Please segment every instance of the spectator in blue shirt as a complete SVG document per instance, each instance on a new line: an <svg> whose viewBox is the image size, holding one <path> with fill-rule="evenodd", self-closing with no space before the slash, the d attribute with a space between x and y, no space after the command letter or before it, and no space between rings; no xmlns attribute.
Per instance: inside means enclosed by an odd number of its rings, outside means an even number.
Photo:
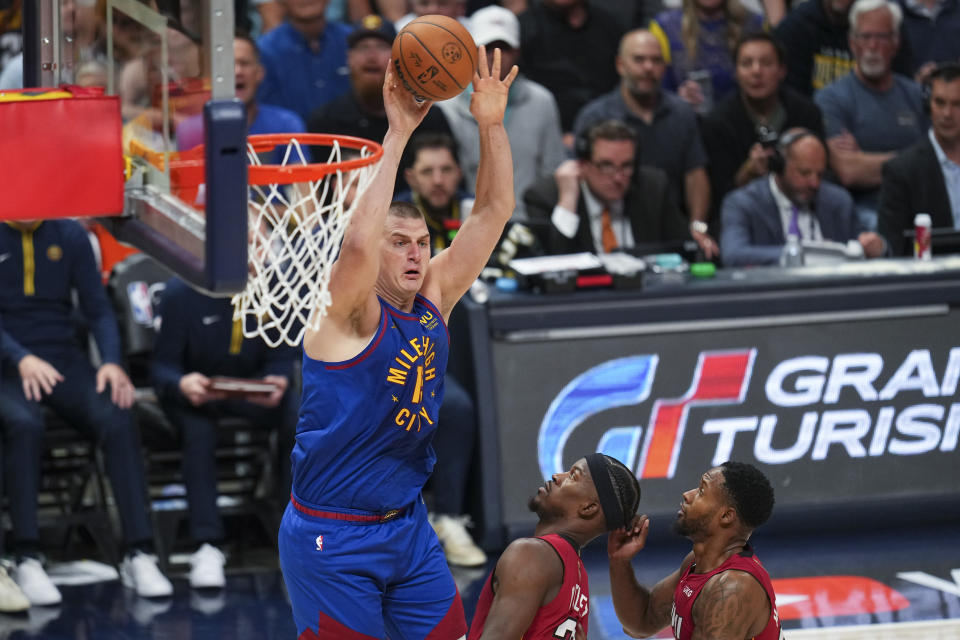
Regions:
<svg viewBox="0 0 960 640"><path fill-rule="evenodd" d="M347 35L354 29L351 25L340 22L328 22L324 16L327 0L281 0L286 12L286 19L281 25L262 36L258 41L262 63L267 73L259 89L258 98L260 102L280 106L294 111L305 121L311 111L349 90L349 72L347 66Z"/></svg>
<svg viewBox="0 0 960 640"><path fill-rule="evenodd" d="M109 476L123 528L128 553L120 566L123 583L145 597L171 596L172 586L159 570L152 552L152 534L139 435L129 410L134 400L133 385L120 365L121 355L118 328L95 264L92 247L80 223L68 220L0 223L0 311L5 321L0 337L3 373L0 383L0 423L4 439L3 462L7 477L17 479L6 486L13 531L14 577L34 606L59 604L61 595L41 566L37 510L44 427L44 407L49 408L103 446ZM79 339L73 300L76 291L80 311L97 345L103 365L93 370L85 343Z"/></svg>
<svg viewBox="0 0 960 640"><path fill-rule="evenodd" d="M304 122L300 116L288 109L274 105L261 103L257 99L258 90L264 80L265 72L262 64L258 47L252 39L244 35L237 35L234 39L234 75L236 97L245 104L247 119L248 135L276 133L301 133L307 131ZM187 120L178 126L176 133L178 148L183 151L203 143L203 119L201 114ZM278 164L282 162L284 149L280 147L267 158L262 158L264 163ZM304 146L304 154L308 153L308 149Z"/></svg>

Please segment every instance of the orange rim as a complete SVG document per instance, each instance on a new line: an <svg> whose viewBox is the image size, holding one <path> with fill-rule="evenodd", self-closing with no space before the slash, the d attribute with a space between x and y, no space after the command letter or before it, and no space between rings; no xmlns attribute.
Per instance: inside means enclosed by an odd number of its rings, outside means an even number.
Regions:
<svg viewBox="0 0 960 640"><path fill-rule="evenodd" d="M332 146L336 142L341 147L359 150L366 148L371 151L371 155L337 162L321 162L299 165L248 165L248 184L264 185L271 184L287 184L316 181L338 171L349 171L376 163L381 158L383 151L380 144L366 139L346 135L303 133L251 134L247 139L247 144L257 152L268 151L296 139L303 146ZM171 183L183 187L195 187L205 182L204 145L199 145L189 150L178 153L171 161Z"/></svg>

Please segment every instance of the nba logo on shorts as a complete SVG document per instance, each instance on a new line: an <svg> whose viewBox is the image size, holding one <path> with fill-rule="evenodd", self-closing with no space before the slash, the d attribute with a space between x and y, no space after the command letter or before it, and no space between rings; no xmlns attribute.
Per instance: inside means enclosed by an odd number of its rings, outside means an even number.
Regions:
<svg viewBox="0 0 960 640"><path fill-rule="evenodd" d="M152 326L154 317L149 289L145 281L136 281L128 284L127 289L128 298L133 318L136 323L147 326Z"/></svg>
<svg viewBox="0 0 960 640"><path fill-rule="evenodd" d="M323 549L323 537L322 535L318 535L315 540L316 544L316 550L318 551L322 551Z"/></svg>

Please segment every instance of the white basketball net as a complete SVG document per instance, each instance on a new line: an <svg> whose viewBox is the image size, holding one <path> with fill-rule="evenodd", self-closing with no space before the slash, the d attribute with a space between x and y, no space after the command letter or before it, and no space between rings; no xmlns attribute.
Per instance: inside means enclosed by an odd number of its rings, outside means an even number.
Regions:
<svg viewBox="0 0 960 640"><path fill-rule="evenodd" d="M236 318L240 319L245 338L259 336L272 348L284 343L298 347L307 328L316 329L331 303L328 287L331 266L338 254L343 235L352 215L358 196L368 186L376 168L375 163L357 169L333 172L314 182L289 184L249 185L248 228L249 241L248 256L250 275L246 289L232 298ZM283 166L309 164L298 141L291 138L283 153ZM354 157L366 157L372 154L366 147L358 153L334 143L327 162L335 163ZM261 159L250 146L247 154L251 165L261 165ZM246 322L251 315L256 322Z"/></svg>

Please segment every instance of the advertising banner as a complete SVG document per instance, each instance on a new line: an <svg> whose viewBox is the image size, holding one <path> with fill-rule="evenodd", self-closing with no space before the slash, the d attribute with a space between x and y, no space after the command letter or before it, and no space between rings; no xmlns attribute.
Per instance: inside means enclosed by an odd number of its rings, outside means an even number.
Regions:
<svg viewBox="0 0 960 640"><path fill-rule="evenodd" d="M508 527L535 523L527 508L528 499L550 474L568 469L575 460L598 449L617 458L636 471L643 491L642 512L672 514L679 508L682 492L696 486L704 470L730 459L757 464L770 478L776 491L777 513L795 507L957 494L960 489L960 459L957 452L960 429L960 399L956 396L960 374L960 319L953 310L948 314L840 322L812 322L794 325L571 339L516 341L495 338L492 349L497 392L503 520Z"/></svg>

